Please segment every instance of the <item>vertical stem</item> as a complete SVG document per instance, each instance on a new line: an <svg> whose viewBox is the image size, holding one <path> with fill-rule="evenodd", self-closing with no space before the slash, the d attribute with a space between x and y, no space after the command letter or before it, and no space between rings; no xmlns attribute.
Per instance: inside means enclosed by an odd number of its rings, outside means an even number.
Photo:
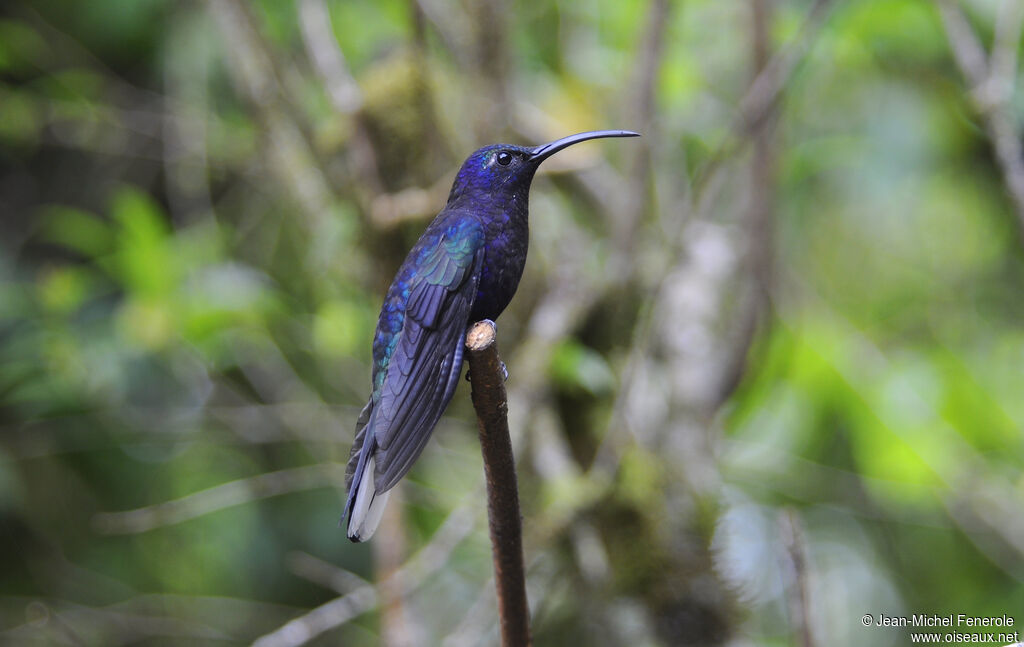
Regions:
<svg viewBox="0 0 1024 647"><path fill-rule="evenodd" d="M504 383L504 373L495 342L496 331L493 322L485 320L472 325L467 335L467 357L472 385L472 401L477 415L486 481L489 525L503 647L528 647L531 643L528 606L526 597L520 514L515 466L507 420L507 401Z"/></svg>
<svg viewBox="0 0 1024 647"><path fill-rule="evenodd" d="M380 644L384 647L411 647L416 644L414 637L421 634L415 626L405 603L404 583L394 576L401 568L408 553L405 538L405 528L404 505L394 505L400 502L401 496L400 492L393 492L392 504L385 508L381 522L381 531L374 543L374 553L375 567L378 574L378 598L381 617ZM398 494L398 501L394 500L394 494Z"/></svg>
<svg viewBox="0 0 1024 647"><path fill-rule="evenodd" d="M775 132L778 119L777 97L761 103L757 113L752 113L748 125L749 134L753 141L746 222L748 236L744 270L750 278L751 288L749 295L743 295L733 341L726 360L716 397L708 411L712 416L738 386L746 371L749 351L758 332L768 319L774 287L774 205L776 197L775 179L778 155ZM753 0L751 4L750 36L752 65L751 89L768 73L772 60L771 27L774 13L771 0Z"/></svg>
<svg viewBox="0 0 1024 647"><path fill-rule="evenodd" d="M632 156L626 194L628 198L620 211L611 221L616 245L620 253L630 256L634 254L635 237L642 221L652 210L653 174L652 149L658 137L656 115L656 105L658 80L665 54L665 36L671 13L671 4L666 0L651 0L646 21L640 40L641 45L633 74L630 113L632 127L645 136L630 147ZM634 264L627 262L624 267L632 268Z"/></svg>
<svg viewBox="0 0 1024 647"><path fill-rule="evenodd" d="M501 0L484 0L469 4L473 8L475 57L475 72L477 84L483 91L481 96L477 98L478 112L474 126L479 139L491 139L508 130L512 120L512 115L508 84L510 65L507 40L509 10Z"/></svg>
<svg viewBox="0 0 1024 647"><path fill-rule="evenodd" d="M759 292L757 296L762 310L766 307L772 290L773 254L773 209L775 198L775 178L777 154L775 142L775 125L778 117L777 110L771 110L766 113L753 132L754 142L751 183L750 226L751 245L750 254L753 277ZM754 0L752 21L753 79L757 78L767 68L772 55L770 37L771 24L773 19L773 8L770 0Z"/></svg>
<svg viewBox="0 0 1024 647"><path fill-rule="evenodd" d="M782 536L791 568L791 578L789 600L791 622L798 639L800 647L816 647L812 622L814 617L811 611L807 557L807 546L799 515L792 507L782 511L780 515Z"/></svg>

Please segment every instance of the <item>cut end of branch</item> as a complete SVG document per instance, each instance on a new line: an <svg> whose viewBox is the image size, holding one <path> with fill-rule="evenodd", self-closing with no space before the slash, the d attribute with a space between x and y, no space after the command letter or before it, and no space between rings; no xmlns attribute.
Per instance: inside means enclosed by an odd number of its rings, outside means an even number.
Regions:
<svg viewBox="0 0 1024 647"><path fill-rule="evenodd" d="M470 351L477 352L485 350L494 344L496 337L496 326L493 321L484 319L471 325L466 335L466 346Z"/></svg>

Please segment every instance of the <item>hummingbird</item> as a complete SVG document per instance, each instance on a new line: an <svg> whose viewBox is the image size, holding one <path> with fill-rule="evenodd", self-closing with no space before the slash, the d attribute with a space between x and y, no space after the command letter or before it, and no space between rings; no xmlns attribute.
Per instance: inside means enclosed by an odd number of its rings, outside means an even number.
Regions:
<svg viewBox="0 0 1024 647"><path fill-rule="evenodd" d="M347 517L347 537L354 542L367 541L377 528L390 491L413 465L455 392L463 361L464 337L468 324L485 319L496 320L513 298L524 270L528 246L528 195L534 175L541 163L564 148L596 138L635 137L639 134L621 129L578 133L532 148L499 143L478 149L465 160L456 176L445 207L431 222L405 259L386 293L373 340L372 392L357 421L355 438L346 470L347 499L342 522Z"/></svg>

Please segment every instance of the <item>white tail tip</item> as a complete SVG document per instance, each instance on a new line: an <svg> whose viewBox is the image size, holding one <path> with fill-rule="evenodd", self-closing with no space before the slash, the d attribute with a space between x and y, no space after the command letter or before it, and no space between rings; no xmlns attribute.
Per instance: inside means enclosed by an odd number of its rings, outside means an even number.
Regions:
<svg viewBox="0 0 1024 647"><path fill-rule="evenodd" d="M360 542L368 540L373 534L379 525L390 491L377 493L374 485L375 467L375 459L371 456L368 460L359 483L355 501L348 520L347 531L348 538L353 541Z"/></svg>

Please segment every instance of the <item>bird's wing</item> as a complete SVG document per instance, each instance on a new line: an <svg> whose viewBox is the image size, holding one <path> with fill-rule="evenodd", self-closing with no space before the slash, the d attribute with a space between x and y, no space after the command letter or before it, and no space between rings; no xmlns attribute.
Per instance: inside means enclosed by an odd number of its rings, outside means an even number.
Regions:
<svg viewBox="0 0 1024 647"><path fill-rule="evenodd" d="M468 226L451 237L443 236L432 250L424 253L411 286L401 334L389 362L380 398L373 408L370 422L376 441L374 486L379 493L390 489L409 469L421 452L453 394L461 372L465 330L478 286L483 258L483 236L478 227Z"/></svg>
<svg viewBox="0 0 1024 647"><path fill-rule="evenodd" d="M346 489L351 490L353 481L359 464L359 458L363 448L367 431L367 425L371 416L373 408L373 399L371 395L369 400L362 410L357 420L355 437L350 452L350 456L346 468L345 481Z"/></svg>

